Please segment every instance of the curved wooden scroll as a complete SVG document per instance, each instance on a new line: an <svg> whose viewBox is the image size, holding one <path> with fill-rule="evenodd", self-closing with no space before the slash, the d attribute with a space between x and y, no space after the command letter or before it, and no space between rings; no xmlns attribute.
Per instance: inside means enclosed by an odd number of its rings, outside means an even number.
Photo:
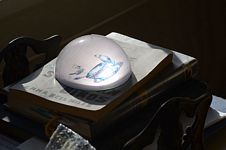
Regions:
<svg viewBox="0 0 226 150"><path fill-rule="evenodd" d="M39 66L43 65L50 60L55 57L58 52L59 46L61 41L61 37L57 35L55 35L43 40L37 40L32 38L26 37L20 37L13 40L0 52L0 63L4 58L5 64L5 65L3 69L3 78L4 86L5 86L12 83L17 81L26 76L30 74L33 70L30 73L29 66L29 62L27 56L26 58L27 48L30 47L37 54L45 53L45 60L42 62L40 62Z"/></svg>
<svg viewBox="0 0 226 150"><path fill-rule="evenodd" d="M206 91L208 93L203 93L203 95L195 99L184 97L175 97L170 99L161 105L161 106L156 112L150 120L146 126L141 132L131 139L124 145L123 150L137 150L146 147L146 149L167 150L171 149L176 150L188 150L186 149L195 150L203 150L203 132L205 120L211 101L211 95ZM186 121L186 117L188 121Z"/></svg>

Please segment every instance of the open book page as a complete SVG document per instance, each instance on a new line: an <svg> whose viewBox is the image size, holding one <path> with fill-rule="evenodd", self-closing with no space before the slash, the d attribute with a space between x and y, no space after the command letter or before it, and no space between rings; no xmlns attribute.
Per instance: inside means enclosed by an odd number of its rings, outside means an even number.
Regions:
<svg viewBox="0 0 226 150"><path fill-rule="evenodd" d="M129 55L129 59L133 73L138 81L139 81L148 75L152 70L158 66L160 62L164 60L166 57L172 53L170 50L165 49L158 47L144 47L137 45L135 46L131 43L127 43L114 39L114 41L122 47L125 51L127 55L128 57Z"/></svg>
<svg viewBox="0 0 226 150"><path fill-rule="evenodd" d="M48 100L66 105L73 106L85 109L89 109L93 110L98 109L105 104L110 100L115 98L121 91L117 89L112 90L110 91L92 92L75 89L68 87L65 86L59 83L55 78L55 67L56 59L54 59L43 67L42 69L38 70L10 88L15 90L24 91L38 96L47 100Z"/></svg>
<svg viewBox="0 0 226 150"><path fill-rule="evenodd" d="M58 103L62 104L76 107L89 110L98 110L102 108L108 104L115 99L124 92L126 92L131 86L135 84L141 80L149 74L150 75L153 69L157 67L159 63L168 57L171 53L170 51L158 49L147 47L134 46L133 44L126 43L124 42L116 41L124 50L128 55L131 66L133 73L132 77L123 85L117 88L110 90L100 91L96 91L92 92L69 88L59 83L55 78L55 66L56 58L47 64L42 68L38 70L15 85L11 87L11 89L28 92L48 100Z"/></svg>
<svg viewBox="0 0 226 150"><path fill-rule="evenodd" d="M170 51L168 50L163 48L146 42L136 39L132 38L122 34L114 32L113 32L109 34L108 33L107 37L112 39L116 41L116 42L118 41L122 41L126 43L135 45L140 47L156 49L162 49L166 51ZM170 50L173 54L173 64L174 66L172 67L177 68L179 66L184 65L182 64L187 64L193 61L196 61L196 58L180 53L172 50Z"/></svg>

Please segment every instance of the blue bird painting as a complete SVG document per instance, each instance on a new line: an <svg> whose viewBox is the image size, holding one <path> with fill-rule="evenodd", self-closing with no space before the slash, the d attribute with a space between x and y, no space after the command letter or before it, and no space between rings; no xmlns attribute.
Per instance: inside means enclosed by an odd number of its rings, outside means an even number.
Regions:
<svg viewBox="0 0 226 150"><path fill-rule="evenodd" d="M85 76L78 76L73 79L77 80L83 78L87 78L92 79L97 83L105 80L108 79L117 73L120 69L123 64L123 62L117 62L113 60L109 57L104 55L93 55L96 57L102 61L102 62L93 67ZM85 68L84 70L81 66L76 66L75 68L75 72L69 74L72 75L79 75L84 72Z"/></svg>

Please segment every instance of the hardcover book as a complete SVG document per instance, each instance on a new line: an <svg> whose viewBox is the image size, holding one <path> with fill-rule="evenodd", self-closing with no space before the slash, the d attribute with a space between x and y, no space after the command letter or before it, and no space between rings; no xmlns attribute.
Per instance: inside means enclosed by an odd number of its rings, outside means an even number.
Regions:
<svg viewBox="0 0 226 150"><path fill-rule="evenodd" d="M197 72L197 60L194 58L174 51L170 52L169 50L146 43L124 35L116 33L112 33L106 36L116 41L126 52L130 50L132 54L128 54L131 62L134 74L128 82L121 87L112 90L97 92L90 92L73 89L66 87L58 83L54 78L54 66L55 60L51 61L42 68L13 86L9 86L10 92L8 105L9 103L10 108L36 121L46 122L56 116L60 116L60 121L73 126L73 129L80 134L88 138L98 135L103 130L110 124L126 115L136 111L137 109L141 108L149 102L147 98L154 97L163 91L171 87L184 82L191 77L195 76ZM158 64L154 70L148 70L147 65L152 60L142 58L139 62L138 55L142 56L150 52L152 49L165 52L168 52L166 56L167 58L165 64ZM138 76L142 73L142 69L147 68L148 74L142 76L147 79L145 81ZM131 86L141 81L143 80L142 86L137 86L135 90L131 90ZM135 69L135 73L134 71L135 63L139 63L141 67L139 71ZM69 104L77 107L68 106L62 103L71 102ZM102 103L103 105L94 106L94 103ZM100 110L105 108L109 108L104 113ZM172 52L173 54L173 61L170 60ZM84 108L89 108L89 111L83 111ZM77 98L83 98L82 101ZM56 102L57 102L61 103L59 106ZM87 103L95 101L93 103ZM132 53L133 49L135 52ZM66 110L69 108L70 111ZM82 108L77 108L78 106Z"/></svg>
<svg viewBox="0 0 226 150"><path fill-rule="evenodd" d="M128 43L120 41L114 40L121 46L128 56L130 61L133 74L129 80L123 85L119 87L110 90L98 91L86 91L77 89L73 89L59 83L55 78L55 63L57 58L48 63L42 68L38 70L19 82L9 88L10 90L8 100L8 104L11 109L33 117L38 112L48 115L55 114L61 115L65 114L93 121L97 121L108 113L115 109L132 94L140 88L146 83L152 80L163 71L165 67L172 63L172 52L166 49L153 47L143 47L136 45L132 45ZM30 113L30 110L33 110L33 114ZM42 112L46 110L49 112Z"/></svg>

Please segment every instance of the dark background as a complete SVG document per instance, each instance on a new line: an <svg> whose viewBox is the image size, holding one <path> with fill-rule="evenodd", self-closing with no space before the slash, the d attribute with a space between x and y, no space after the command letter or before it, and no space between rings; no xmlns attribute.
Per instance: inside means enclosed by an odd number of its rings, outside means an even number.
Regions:
<svg viewBox="0 0 226 150"><path fill-rule="evenodd" d="M23 35L27 35L36 38L42 39L54 34L60 34L63 38L65 43L69 42L71 39L84 34L95 33L106 35L111 32L118 32L147 42L167 48L187 54L197 58L200 64L200 70L199 79L206 81L211 88L214 94L221 96L226 98L226 50L225 46L226 40L226 0L189 0L191 1L175 0L170 1L164 0L156 0L158 1L148 0L143 1L137 0L118 0L112 1L100 0L92 1L84 0L52 1L54 0L45 1L41 1L18 10L8 15L0 16L0 48L4 47L11 39ZM12 9L4 0L0 3L0 7L5 8L5 11ZM16 9L17 4L12 4ZM24 1L27 5L26 0Z"/></svg>
<svg viewBox="0 0 226 150"><path fill-rule="evenodd" d="M128 13L109 23L105 26L97 29L96 32L107 33L112 29L115 31L140 39L147 42L171 49L190 55L198 59L200 64L200 73L199 78L207 82L211 88L214 94L225 97L226 99L226 49L226 1L202 1L198 0L184 1L179 0L165 1L159 0L161 1L150 1L143 6L133 11Z"/></svg>

